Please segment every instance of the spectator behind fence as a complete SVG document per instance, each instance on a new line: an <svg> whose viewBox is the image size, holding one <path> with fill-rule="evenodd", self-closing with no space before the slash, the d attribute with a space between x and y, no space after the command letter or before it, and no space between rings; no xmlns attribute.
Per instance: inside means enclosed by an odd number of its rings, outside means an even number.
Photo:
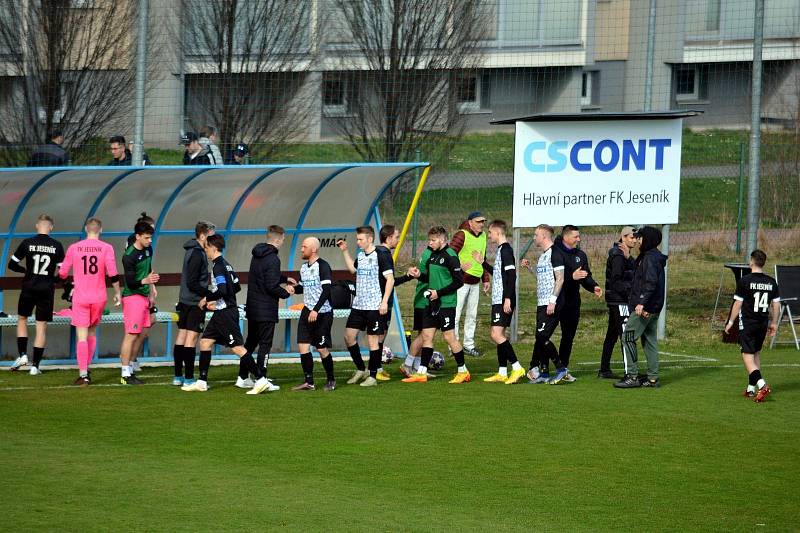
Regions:
<svg viewBox="0 0 800 533"><path fill-rule="evenodd" d="M200 145L209 149L210 153L209 159L210 159L212 165L223 165L223 157L216 143L217 137L217 131L215 127L208 125L201 127L198 133Z"/></svg>
<svg viewBox="0 0 800 533"><path fill-rule="evenodd" d="M203 147L199 142L197 134L193 132L188 132L182 136L182 143L186 148L183 159L183 165L213 165L211 152L207 147Z"/></svg>
<svg viewBox="0 0 800 533"><path fill-rule="evenodd" d="M64 139L63 133L59 130L54 130L48 133L45 144L39 145L35 148L28 162L28 167L39 167L66 166L70 164L70 156L62 146Z"/></svg>
<svg viewBox="0 0 800 533"><path fill-rule="evenodd" d="M114 135L109 140L109 147L111 152L112 160L106 165L111 166L132 166L132 153L130 149L126 147L126 140L124 136L120 135ZM147 165L151 164L147 155L143 152L143 164ZM129 146L133 147L133 142L131 142Z"/></svg>
<svg viewBox="0 0 800 533"><path fill-rule="evenodd" d="M247 145L243 143L239 143L231 153L232 158L228 162L227 164L235 165L239 165L248 164L249 149Z"/></svg>

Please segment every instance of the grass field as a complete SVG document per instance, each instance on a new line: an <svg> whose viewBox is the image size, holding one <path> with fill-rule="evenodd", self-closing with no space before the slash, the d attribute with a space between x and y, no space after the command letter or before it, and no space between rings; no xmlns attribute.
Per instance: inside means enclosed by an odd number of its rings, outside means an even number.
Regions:
<svg viewBox="0 0 800 533"><path fill-rule="evenodd" d="M340 387L336 392L293 393L287 389L301 379L299 364L273 365L270 373L284 390L255 398L232 386L235 367L212 367L209 393L186 394L169 385L171 368L147 368L142 375L148 385L128 388L117 385L117 370L95 370L95 385L85 390L68 386L75 372L49 371L36 379L24 374L0 373L1 444L0 475L8 502L0 516L3 531L59 530L82 531L129 530L172 531L269 530L414 531L505 530L797 531L797 483L800 467L796 446L799 437L800 361L794 348L766 350L763 372L775 392L764 405L739 397L747 381L735 345L722 345L708 326L720 263L689 257L677 262L671 270L675 309L670 312L669 340L662 343L662 388L621 391L594 376L606 320L602 303L585 296L584 316L571 366L578 382L564 386L483 384L480 380L495 370L494 352L479 324L479 347L487 355L467 361L476 381L459 387L445 383L454 368L450 359L440 377L424 385L400 383L398 378L373 390L343 384L353 368L350 362L336 363ZM524 364L530 357L531 335L524 332L516 350ZM532 330L529 296L523 297L522 332ZM532 293L532 275L523 277L523 295ZM399 296L406 303L411 286L405 285ZM480 317L487 315L488 302L482 299ZM318 380L325 379L317 363Z"/></svg>

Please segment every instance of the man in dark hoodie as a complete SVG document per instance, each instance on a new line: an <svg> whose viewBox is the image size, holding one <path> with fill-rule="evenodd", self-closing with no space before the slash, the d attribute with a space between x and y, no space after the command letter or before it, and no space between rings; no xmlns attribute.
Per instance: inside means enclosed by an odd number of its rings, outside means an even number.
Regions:
<svg viewBox="0 0 800 533"><path fill-rule="evenodd" d="M204 146L200 144L197 134L193 132L187 132L182 138L182 143L185 147L185 151L183 161L183 165L216 165L217 163L212 152L208 146Z"/></svg>
<svg viewBox="0 0 800 533"><path fill-rule="evenodd" d="M631 315L625 327L623 335L623 349L626 366L626 373L623 379L613 385L618 388L659 387L659 366L657 336L657 321L665 299L665 269L667 257L657 249L662 237L660 230L646 225L635 234L641 238L640 251L635 262L635 270L628 305ZM638 363L637 342L641 337L648 365L647 378L640 380L638 376Z"/></svg>
<svg viewBox="0 0 800 533"><path fill-rule="evenodd" d="M194 383L194 373L196 345L200 334L204 330L205 318L205 311L198 306L206 292L209 282L208 261L204 246L208 237L215 234L215 225L205 221L201 221L196 224L195 233L196 237L187 241L183 246L185 250L177 309L178 313L178 332L174 347L175 376L173 380L173 386L190 385Z"/></svg>
<svg viewBox="0 0 800 533"><path fill-rule="evenodd" d="M31 155L27 166L32 167L66 166L70 164L70 156L63 147L64 139L63 133L59 130L55 130L48 133L46 143L36 147Z"/></svg>
<svg viewBox="0 0 800 533"><path fill-rule="evenodd" d="M628 302L635 266L635 261L631 254L633 250L638 243L638 239L634 236L634 228L626 225L621 231L619 241L613 244L609 251L606 266L605 298L608 309L608 325L602 351L600 367L598 377L606 379L619 379L611 370L610 363L614 348L617 342L621 337L630 314L628 308Z"/></svg>
<svg viewBox="0 0 800 533"><path fill-rule="evenodd" d="M296 280L281 275L281 262L279 256L279 250L284 242L286 232L282 226L270 225L267 231L266 243L257 244L253 249L249 270L248 286L246 304L246 315L248 322L248 331L245 347L248 357L252 357L253 352L258 348L257 364L266 378L268 361L273 341L275 325L278 321L279 300L289 298L295 291ZM254 382L250 379L247 364L240 361L239 375L235 386L241 388L252 388ZM267 392L277 391L281 388L268 380ZM285 288L280 284L286 284Z"/></svg>
<svg viewBox="0 0 800 533"><path fill-rule="evenodd" d="M564 368L558 371L549 383L556 384L563 382L570 382L576 380L568 373L568 367L574 340L580 318L581 297L579 292L581 287L594 294L599 299L602 295L602 290L599 285L592 277L588 259L585 253L578 246L580 242L580 229L573 225L565 225L562 229L561 235L555 239L554 246L562 255L564 259L564 283L563 287L564 303L559 315L561 332L561 339L558 351Z"/></svg>

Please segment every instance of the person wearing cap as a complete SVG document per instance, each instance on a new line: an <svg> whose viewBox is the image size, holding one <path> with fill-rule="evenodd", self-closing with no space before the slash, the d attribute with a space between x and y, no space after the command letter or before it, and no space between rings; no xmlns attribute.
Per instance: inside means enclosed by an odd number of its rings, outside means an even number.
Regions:
<svg viewBox="0 0 800 533"><path fill-rule="evenodd" d="M475 346L474 337L481 282L485 291L489 289L489 273L485 271L483 266L487 244L487 234L483 231L487 218L479 211L472 211L453 236L449 245L458 255L464 277L464 284L457 292L457 302L455 320L456 340L460 339L460 323L462 314L464 314L464 325L463 346L465 354L476 357L481 355Z"/></svg>
<svg viewBox="0 0 800 533"><path fill-rule="evenodd" d="M182 143L186 149L184 154L183 163L185 165L212 165L216 164L212 154L208 147L204 147L199 143L199 139L196 133L192 132L188 132L182 136Z"/></svg>
<svg viewBox="0 0 800 533"><path fill-rule="evenodd" d="M249 150L247 145L243 143L239 143L235 148L232 153L233 159L228 163L234 165L241 165L246 164L246 158L249 154Z"/></svg>
<svg viewBox="0 0 800 533"><path fill-rule="evenodd" d="M662 233L654 227L646 226L634 234L640 238L639 253L635 262L635 269L628 304L630 316L624 330L622 340L627 374L620 381L613 383L616 388L659 387L659 361L657 331L658 318L665 301L666 274L665 269L668 257L657 249L662 239ZM638 376L638 363L637 342L641 339L647 361L647 376Z"/></svg>
<svg viewBox="0 0 800 533"><path fill-rule="evenodd" d="M635 266L632 250L637 246L638 240L634 234L634 227L626 226L620 231L620 239L614 243L608 252L606 267L605 298L608 309L608 323L606 335L604 340L598 377L606 379L618 379L611 370L610 363L612 354L617 341L620 340L629 315L628 302Z"/></svg>

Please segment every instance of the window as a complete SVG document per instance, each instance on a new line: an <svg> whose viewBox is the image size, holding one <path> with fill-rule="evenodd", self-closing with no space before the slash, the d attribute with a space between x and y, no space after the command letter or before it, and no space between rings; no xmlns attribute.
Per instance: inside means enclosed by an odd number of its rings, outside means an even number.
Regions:
<svg viewBox="0 0 800 533"><path fill-rule="evenodd" d="M681 65L676 68L676 101L695 101L700 99L700 72L697 66L693 65Z"/></svg>
<svg viewBox="0 0 800 533"><path fill-rule="evenodd" d="M329 20L323 22L321 27L324 34L325 42L329 44L346 44L353 43L353 36L345 13L338 6L330 5L327 15Z"/></svg>
<svg viewBox="0 0 800 533"><path fill-rule="evenodd" d="M480 76L476 74L462 74L456 78L455 83L456 94L459 112L464 113L471 113L478 112L481 108L481 97L482 89Z"/></svg>
<svg viewBox="0 0 800 533"><path fill-rule="evenodd" d="M582 77L581 100L581 106L585 107L594 105L598 102L596 97L599 77L599 72L595 71L590 71L588 72L583 72Z"/></svg>
<svg viewBox="0 0 800 533"><path fill-rule="evenodd" d="M324 77L322 84L323 115L331 117L338 117L347 116L349 109L349 84L347 79L339 75L331 74Z"/></svg>
<svg viewBox="0 0 800 533"><path fill-rule="evenodd" d="M72 92L74 82L62 81L59 86L59 92L56 104L56 108L53 112L52 121L56 124L61 123L69 100L69 96ZM43 105L38 108L38 114L40 122L44 124L47 120L46 111Z"/></svg>
<svg viewBox="0 0 800 533"><path fill-rule="evenodd" d="M480 23L479 25L482 33L481 40L496 40L498 37L498 24L499 20L498 11L499 9L498 0L481 0L478 6L478 16Z"/></svg>
<svg viewBox="0 0 800 533"><path fill-rule="evenodd" d="M693 35L700 35L708 33L719 33L720 25L721 0L688 0L686 8L686 29L688 34Z"/></svg>

